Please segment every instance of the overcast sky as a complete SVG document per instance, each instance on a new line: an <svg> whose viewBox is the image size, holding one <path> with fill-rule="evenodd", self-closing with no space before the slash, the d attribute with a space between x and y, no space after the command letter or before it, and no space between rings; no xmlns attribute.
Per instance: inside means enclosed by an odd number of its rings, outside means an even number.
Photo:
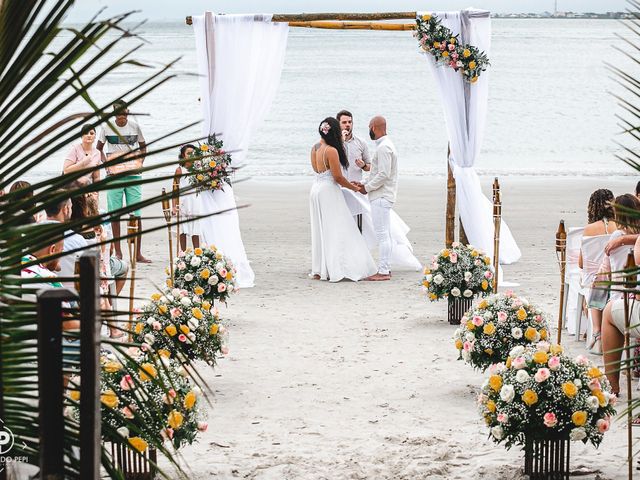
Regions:
<svg viewBox="0 0 640 480"><path fill-rule="evenodd" d="M367 12L433 10L458 10L471 6L501 13L512 12L534 12L553 11L555 0L468 0L320 0L165 0L79 0L68 20L74 22L86 20L100 8L108 6L108 13L113 14L136 9L142 11L141 17L151 20L177 20L189 15L201 14L205 9L223 13L291 13L314 12ZM565 11L588 12L624 11L628 5L626 0L558 0L558 10Z"/></svg>

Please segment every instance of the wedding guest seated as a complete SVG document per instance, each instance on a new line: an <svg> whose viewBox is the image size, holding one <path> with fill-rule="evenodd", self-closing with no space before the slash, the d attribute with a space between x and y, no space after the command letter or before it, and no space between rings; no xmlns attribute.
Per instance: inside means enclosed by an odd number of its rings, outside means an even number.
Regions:
<svg viewBox="0 0 640 480"><path fill-rule="evenodd" d="M613 393L618 395L620 391L620 373L622 350L624 343L625 319L623 298L608 303L603 313L602 340L602 345L604 353L605 373L610 383ZM640 338L640 296L629 298L629 314L630 336L635 339ZM634 258L636 264L640 264L640 239L638 239L634 247Z"/></svg>
<svg viewBox="0 0 640 480"><path fill-rule="evenodd" d="M607 189L599 189L592 193L589 200L588 209L588 224L584 229L580 255L578 263L582 271L582 286L587 289L585 299L592 325L592 329L595 340L589 345L590 349L594 347L597 340L596 335L600 336L602 310L606 303L606 299L590 298L597 295L598 291L591 288L604 258L603 243L607 241L607 236L617 230L617 225L613 219L614 213L611 203L614 199L613 193ZM582 332L577 332L578 336Z"/></svg>
<svg viewBox="0 0 640 480"><path fill-rule="evenodd" d="M610 255L610 252L621 246L626 245L634 245L638 237L637 233L633 234L629 234L621 236L615 239L612 239L606 247L605 250L606 255ZM635 191L635 196L640 198L640 181L636 184Z"/></svg>
<svg viewBox="0 0 640 480"><path fill-rule="evenodd" d="M634 194L626 194L615 198L614 209L615 221L617 228L610 237L613 240L629 234L637 234L640 230L640 218L632 213L634 211L640 213L640 201ZM627 259L627 251L623 246L611 251L611 255L605 257L600 268L596 281L619 281L622 275L614 272L619 272L623 270ZM617 300L622 298L622 293L605 289L596 289L591 297L591 301L592 305L597 303L597 298L600 298L600 305L604 306L607 298L609 302ZM594 323L593 340L589 350L596 355L602 353L600 324L597 330Z"/></svg>
<svg viewBox="0 0 640 480"><path fill-rule="evenodd" d="M29 182L19 180L13 183L9 189L9 193L13 194L13 201L22 201L31 199L34 195L34 193ZM40 223L46 219L46 215L45 211L41 210L36 213L34 217L36 223Z"/></svg>
<svg viewBox="0 0 640 480"><path fill-rule="evenodd" d="M103 158L103 153L95 148L94 144L96 137L96 131L94 127L90 125L84 125L81 129L81 142L72 146L64 161L63 169L63 173L67 174L101 165ZM79 178L91 183L96 182L100 180L100 170L95 170L88 173Z"/></svg>

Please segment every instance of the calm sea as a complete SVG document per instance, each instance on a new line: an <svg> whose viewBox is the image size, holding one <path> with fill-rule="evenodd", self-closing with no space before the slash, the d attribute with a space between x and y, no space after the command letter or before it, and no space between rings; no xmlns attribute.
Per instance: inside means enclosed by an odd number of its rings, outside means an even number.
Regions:
<svg viewBox="0 0 640 480"><path fill-rule="evenodd" d="M481 174L588 175L609 175L632 174L631 170L615 158L616 141L624 140L615 115L621 111L611 93L622 91L606 68L605 61L631 68L614 46L622 43L614 34L630 35L619 22L604 20L494 20L491 59L490 97L484 146L476 168ZM317 124L324 117L346 108L354 113L356 134L366 138L368 119L377 113L387 116L389 131L400 153L401 173L408 175L443 175L446 171L445 157L447 140L441 104L433 80L410 32L335 31L291 29L285 64L278 92L270 112L257 133L250 148L246 175L296 176L309 174L308 151L315 139ZM181 58L172 70L177 76L145 99L134 110L148 114L137 118L149 140L200 118L193 30L183 23L151 24L142 27L140 33L148 42L134 57L157 66ZM107 101L133 86L148 74L148 70L125 66L95 87L93 97L100 101ZM60 171L63 153L48 160L39 174L49 175ZM86 109L77 104L68 106L61 114ZM183 133L183 138L199 135L199 128L195 127ZM140 41L129 38L125 44L132 47ZM173 152L157 160L167 161L173 158Z"/></svg>

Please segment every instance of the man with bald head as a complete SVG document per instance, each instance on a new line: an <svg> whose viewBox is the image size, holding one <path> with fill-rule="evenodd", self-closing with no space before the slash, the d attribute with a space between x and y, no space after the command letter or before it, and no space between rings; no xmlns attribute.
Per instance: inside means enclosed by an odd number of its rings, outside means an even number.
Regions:
<svg viewBox="0 0 640 480"><path fill-rule="evenodd" d="M371 139L376 142L376 151L372 160L369 178L363 184L359 184L361 194L368 194L371 205L371 213L379 248L379 254L378 273L366 279L373 281L382 281L391 279L390 262L392 251L392 241L390 231L390 213L397 196L398 165L397 152L391 140L387 135L385 118L381 116L376 116L369 122L369 132Z"/></svg>

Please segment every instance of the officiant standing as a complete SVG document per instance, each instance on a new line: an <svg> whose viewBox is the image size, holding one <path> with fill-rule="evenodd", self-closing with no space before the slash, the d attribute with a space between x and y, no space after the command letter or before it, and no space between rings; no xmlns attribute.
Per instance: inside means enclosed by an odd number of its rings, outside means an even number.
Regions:
<svg viewBox="0 0 640 480"><path fill-rule="evenodd" d="M376 116L369 122L369 132L371 139L376 142L376 151L372 160L369 178L360 186L360 193L368 194L371 205L372 218L379 248L379 254L378 273L366 279L373 281L383 281L391 279L390 264L392 252L392 243L390 227L391 210L396 200L398 179L398 163L397 152L393 143L387 135L386 122L385 118L381 116Z"/></svg>

